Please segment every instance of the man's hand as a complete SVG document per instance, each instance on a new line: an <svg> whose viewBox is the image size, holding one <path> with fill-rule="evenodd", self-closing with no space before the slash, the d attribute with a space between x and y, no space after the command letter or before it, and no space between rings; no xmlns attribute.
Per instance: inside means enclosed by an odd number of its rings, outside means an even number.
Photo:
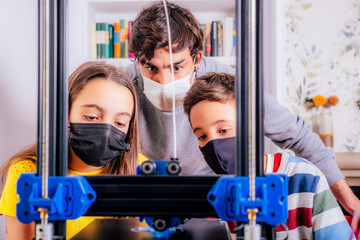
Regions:
<svg viewBox="0 0 360 240"><path fill-rule="evenodd" d="M341 179L330 187L330 188L332 192L335 197L345 209L347 211L352 215L353 215L355 208L360 205L360 201L354 194L347 183L346 183L345 179Z"/></svg>

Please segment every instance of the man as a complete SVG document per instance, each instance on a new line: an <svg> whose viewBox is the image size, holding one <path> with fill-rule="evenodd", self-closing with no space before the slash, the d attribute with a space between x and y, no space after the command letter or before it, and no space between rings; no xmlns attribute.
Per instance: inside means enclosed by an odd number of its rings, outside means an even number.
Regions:
<svg viewBox="0 0 360 240"><path fill-rule="evenodd" d="M322 172L312 164L306 160L284 154L266 155L264 160L266 172L275 172L285 174L289 177L288 198L288 210L289 216L285 225L276 225L276 239L350 239L351 229L333 195ZM184 110L190 122L206 161L216 174L234 173L236 124L235 84L234 75L223 73L209 73L197 78L184 99Z"/></svg>
<svg viewBox="0 0 360 240"><path fill-rule="evenodd" d="M134 82L139 99L140 109L139 118L142 153L148 158L154 160L168 160L172 157L179 158L183 174L207 174L210 170L198 148L197 141L192 132L191 127L183 111L182 100L189 88L194 77L200 76L208 72L218 72L235 73L231 67L202 56L202 47L203 33L198 22L188 10L171 3L167 4L169 13L172 43L175 82L171 84L171 79L168 38L164 8L162 2L157 2L140 12L133 24L132 33L129 49L136 57L136 62L124 70ZM297 154L315 164L325 175L337 200L352 214L356 205L360 203L346 183L344 177L334 161L334 153L325 147L318 136L311 132L309 123L299 117L292 114L269 95L265 93L265 135L282 148L289 148ZM172 85L174 85L176 98L176 111L177 147L176 156L174 152L172 101Z"/></svg>

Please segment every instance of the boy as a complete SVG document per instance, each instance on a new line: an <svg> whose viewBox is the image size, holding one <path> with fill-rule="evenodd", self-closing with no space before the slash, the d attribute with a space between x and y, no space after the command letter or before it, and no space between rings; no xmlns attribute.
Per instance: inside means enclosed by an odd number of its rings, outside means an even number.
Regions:
<svg viewBox="0 0 360 240"><path fill-rule="evenodd" d="M349 226L340 208L330 190L324 175L321 171L312 164L306 160L284 154L277 154L273 155L266 155L265 160L265 166L266 172L274 172L286 174L289 178L289 186L288 205L289 217L286 224L288 232L280 225L276 226L277 234L277 239L322 239L349 239L351 231ZM197 138L201 150L208 165L218 174L234 173L235 149L236 123L235 84L234 75L223 73L208 73L196 79L184 99L184 110L190 121L193 131Z"/></svg>

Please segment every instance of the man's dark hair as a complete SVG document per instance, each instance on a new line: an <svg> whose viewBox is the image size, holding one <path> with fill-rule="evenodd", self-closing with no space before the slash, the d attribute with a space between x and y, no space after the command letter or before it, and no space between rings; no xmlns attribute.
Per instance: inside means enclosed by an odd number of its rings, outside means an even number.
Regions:
<svg viewBox="0 0 360 240"><path fill-rule="evenodd" d="M134 54L141 64L144 64L151 60L154 56L154 50L162 48L168 47L168 33L165 12L163 2L158 1L140 12L134 22L132 29L129 47L129 51ZM173 46L172 50L174 53L183 51L189 47L191 56L195 58L198 51L202 51L203 32L198 21L195 18L188 9L183 8L175 4L167 2L168 13L169 17L172 41Z"/></svg>
<svg viewBox="0 0 360 240"><path fill-rule="evenodd" d="M210 72L195 79L193 84L187 93L183 101L185 115L186 114L189 118L192 107L199 102L205 100L217 102L227 102L235 99L235 78L233 74L221 73Z"/></svg>

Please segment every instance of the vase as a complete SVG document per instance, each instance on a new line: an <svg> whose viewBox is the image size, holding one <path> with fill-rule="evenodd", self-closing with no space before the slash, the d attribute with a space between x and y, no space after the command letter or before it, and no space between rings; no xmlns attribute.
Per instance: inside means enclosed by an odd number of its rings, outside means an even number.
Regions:
<svg viewBox="0 0 360 240"><path fill-rule="evenodd" d="M333 121L331 108L326 108L322 107L321 110L319 117L319 127L318 132L319 130L319 135L325 146L329 148L333 149Z"/></svg>

